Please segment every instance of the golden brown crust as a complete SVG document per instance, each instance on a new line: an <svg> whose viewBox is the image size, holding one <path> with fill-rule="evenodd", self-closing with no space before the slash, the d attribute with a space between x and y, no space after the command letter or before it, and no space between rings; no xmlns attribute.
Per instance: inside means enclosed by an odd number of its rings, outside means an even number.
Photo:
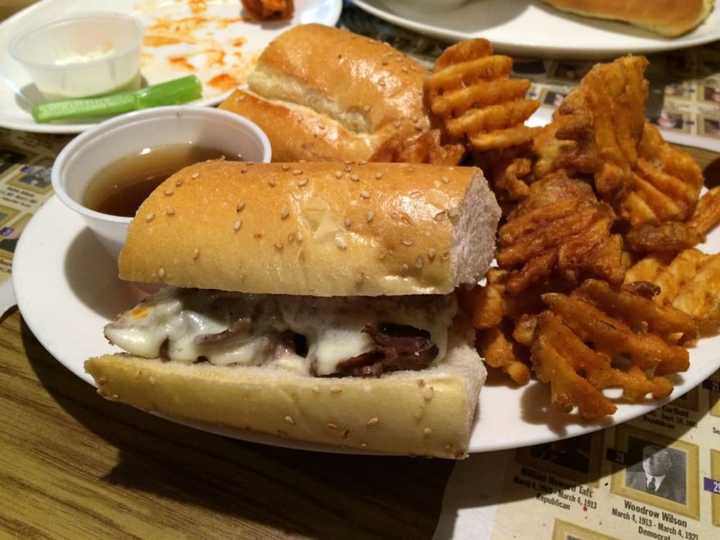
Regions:
<svg viewBox="0 0 720 540"><path fill-rule="evenodd" d="M144 201L130 226L128 241L119 258L120 278L132 281L162 283L178 286L248 292L294 294L318 296L448 294L461 282L480 278L491 261L499 209L479 169L423 165L315 163L267 164L214 161L191 165L169 178Z"/></svg>
<svg viewBox="0 0 720 540"><path fill-rule="evenodd" d="M651 2L644 0L543 0L547 3L558 9L582 15L623 21L643 27L669 37L678 36L691 30L701 23L712 11L714 0L655 0Z"/></svg>
<svg viewBox="0 0 720 540"><path fill-rule="evenodd" d="M388 161L411 160L417 162L447 163L457 154L456 149L443 147L439 138L425 135L431 133L430 120L423 101L423 85L425 71L417 62L386 44L342 30L314 24L296 26L280 35L263 51L253 72L248 79L248 89L235 91L220 107L250 118L267 133L272 144L275 161L323 160Z"/></svg>
<svg viewBox="0 0 720 540"><path fill-rule="evenodd" d="M479 357L470 345L458 345L451 349L447 360L439 367L416 372L400 372L377 379L307 377L261 367L219 367L208 364L189 365L118 355L108 355L88 360L84 367L95 379L101 395L109 399L125 402L141 409L181 419L204 422L279 436L294 440L386 453L423 455L450 458L465 457L480 388L485 378L485 370Z"/></svg>
<svg viewBox="0 0 720 540"><path fill-rule="evenodd" d="M245 117L257 124L267 135L272 144L273 161L278 162L292 162L301 160L324 161L350 160L365 161L373 160L376 145L372 136L354 133L339 123L309 108L300 106L291 106L285 102L265 99L249 92L237 89L219 107Z"/></svg>

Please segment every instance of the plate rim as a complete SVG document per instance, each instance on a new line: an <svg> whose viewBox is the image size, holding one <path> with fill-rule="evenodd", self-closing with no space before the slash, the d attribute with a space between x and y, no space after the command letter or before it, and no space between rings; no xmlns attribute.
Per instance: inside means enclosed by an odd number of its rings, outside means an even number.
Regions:
<svg viewBox="0 0 720 540"><path fill-rule="evenodd" d="M29 247L31 242L48 238L42 227L57 226L58 218L71 220L66 226L58 229L64 229L69 239L73 239L87 229L82 218L65 207L54 194L35 214L21 236L16 249L13 264L12 280L19 308L24 320L36 338L60 364L82 380L94 386L93 379L71 360L66 359L67 347L57 343L55 338L50 338L36 323L32 308L26 308L32 301L25 294L33 289L22 276L21 269L25 264L35 260L32 255L34 247ZM486 430L480 429L477 416L474 424L468 449L468 453L481 453L523 447L587 434L624 423L663 406L693 389L720 367L720 354L705 376L699 379L697 383L681 390L677 385L670 397L660 401L643 404L622 404L619 414L602 423L582 424L579 432L559 434L550 430L515 442L495 443ZM162 416L171 421L197 429L250 442L301 450L348 454L381 454L338 446L331 446L284 439L273 435ZM536 381L522 388L503 387L522 399L520 392L541 384ZM483 395L488 396L488 391L480 391L480 415L483 410ZM473 439L478 433L483 442L473 444Z"/></svg>

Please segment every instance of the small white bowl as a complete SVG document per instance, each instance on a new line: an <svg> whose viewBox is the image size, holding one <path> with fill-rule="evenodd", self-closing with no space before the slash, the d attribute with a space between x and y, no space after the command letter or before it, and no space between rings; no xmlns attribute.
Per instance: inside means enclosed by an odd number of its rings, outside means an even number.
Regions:
<svg viewBox="0 0 720 540"><path fill-rule="evenodd" d="M141 150L171 144L192 143L217 150L228 155L241 155L245 161L262 162L271 162L271 145L266 135L257 125L245 118L231 112L209 108L182 106L170 106L130 113L105 121L79 135L61 151L54 163L51 174L52 184L56 195L67 207L81 215L102 244L112 256L117 256L126 240L128 227L133 218L115 216L95 211L83 205L83 198L90 182L100 170L121 158L131 155L137 155Z"/></svg>
<svg viewBox="0 0 720 540"><path fill-rule="evenodd" d="M138 88L140 83L140 57L144 30L142 24L134 17L117 13L92 13L55 21L33 29L13 38L9 45L10 55L27 69L39 90L47 99L57 99L98 95L123 89Z"/></svg>

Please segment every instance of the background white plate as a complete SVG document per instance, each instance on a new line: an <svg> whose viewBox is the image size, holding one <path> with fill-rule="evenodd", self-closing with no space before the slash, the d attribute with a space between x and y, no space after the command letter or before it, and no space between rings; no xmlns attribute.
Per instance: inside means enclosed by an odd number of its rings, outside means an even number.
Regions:
<svg viewBox="0 0 720 540"><path fill-rule="evenodd" d="M83 362L89 357L120 350L109 345L103 337L103 326L118 313L134 305L142 294L118 279L115 261L107 255L79 216L69 210L54 196L34 217L23 232L15 254L12 276L18 303L24 319L37 338L55 358L80 378L92 384L92 378L84 372ZM622 423L661 406L669 400L642 405L620 405L616 414L602 424L581 424L549 408L549 394L546 385L536 383L520 388L508 387L503 377L490 381L481 391L479 413L470 444L470 452L482 452L531 445L583 434L614 424ZM691 368L679 377L672 398L677 398L700 383L720 367L720 337L701 340L698 346L691 350ZM348 453L361 453L345 449L298 443L275 437L196 424L187 424L194 427L240 439L293 448ZM708 252L720 252L720 230L716 230L705 247Z"/></svg>
<svg viewBox="0 0 720 540"><path fill-rule="evenodd" d="M212 21L221 18L228 20L239 17L242 11L240 0L206 0L207 16L212 20L203 28L192 33L204 42L211 40L217 44L223 55L224 68L217 67L206 54L194 54L204 49L205 45L176 44L144 48L142 74L145 80L151 84L187 75L189 71L167 61L169 57L189 58L198 75L204 83L204 96L196 105L215 105L231 93L206 84L215 76L224 71L231 71L241 81L258 53L276 36L294 25L314 22L333 26L338 20L342 7L342 0L295 0L295 13L292 20L259 24L239 21L226 25L216 24ZM191 0L54 0L43 0L0 23L0 126L18 130L49 133L79 133L94 123L68 123L36 124L29 113L33 102L39 98L25 69L11 58L8 51L8 43L16 35L26 30L77 13L95 11L113 11L136 15L147 27L158 21L192 16ZM237 38L243 38L247 41L242 45L235 45ZM234 56L236 51L243 56Z"/></svg>
<svg viewBox="0 0 720 540"><path fill-rule="evenodd" d="M720 39L720 7L716 6L714 11L702 25L686 35L671 39L625 24L577 16L560 12L538 0L472 0L459 8L441 12L423 12L413 8L411 0L398 1L388 0L352 0L356 5L378 17L400 26L439 38L453 41L481 37L490 40L497 51L520 55L592 58L623 55L630 53L650 53L698 45Z"/></svg>

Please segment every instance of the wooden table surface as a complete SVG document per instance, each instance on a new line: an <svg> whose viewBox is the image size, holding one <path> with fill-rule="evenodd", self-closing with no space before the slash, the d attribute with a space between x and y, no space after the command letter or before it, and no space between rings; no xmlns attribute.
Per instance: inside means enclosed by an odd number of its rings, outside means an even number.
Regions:
<svg viewBox="0 0 720 540"><path fill-rule="evenodd" d="M417 458L349 456L303 452L270 447L228 439L187 428L100 398L94 389L71 374L41 346L16 311L5 317L0 326L0 536L28 538L208 538L231 537L270 538L293 536L320 538L430 538L435 528L452 462ZM690 151L704 167L718 155L694 149ZM62 306L58 306L58 318L62 318Z"/></svg>

